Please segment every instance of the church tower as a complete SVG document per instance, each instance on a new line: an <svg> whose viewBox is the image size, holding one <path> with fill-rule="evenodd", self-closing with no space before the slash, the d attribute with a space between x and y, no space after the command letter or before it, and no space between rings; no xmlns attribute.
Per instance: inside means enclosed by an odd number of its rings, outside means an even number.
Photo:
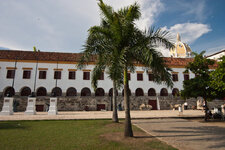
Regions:
<svg viewBox="0 0 225 150"><path fill-rule="evenodd" d="M173 57L179 57L183 58L190 57L192 51L190 47L185 43L181 42L181 38L179 34L180 33L177 33L177 37L176 41L174 45L174 48L170 49L170 55Z"/></svg>

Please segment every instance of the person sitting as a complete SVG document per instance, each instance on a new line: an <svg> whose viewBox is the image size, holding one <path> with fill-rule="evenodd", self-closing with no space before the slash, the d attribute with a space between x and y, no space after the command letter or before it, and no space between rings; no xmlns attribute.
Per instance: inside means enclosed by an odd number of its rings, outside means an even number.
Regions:
<svg viewBox="0 0 225 150"><path fill-rule="evenodd" d="M209 109L207 112L207 117L208 119L212 119L213 117L213 115L211 111Z"/></svg>

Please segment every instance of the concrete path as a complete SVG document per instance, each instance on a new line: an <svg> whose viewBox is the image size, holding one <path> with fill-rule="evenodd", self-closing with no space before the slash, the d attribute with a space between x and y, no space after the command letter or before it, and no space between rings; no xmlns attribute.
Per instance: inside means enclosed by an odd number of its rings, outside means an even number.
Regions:
<svg viewBox="0 0 225 150"><path fill-rule="evenodd" d="M207 123L194 122L189 120L172 118L165 118L163 119L154 119L136 120L132 120L132 123L142 129L148 133L169 144L181 150L225 150L225 126L221 127L217 126Z"/></svg>
<svg viewBox="0 0 225 150"><path fill-rule="evenodd" d="M0 121L3 120L53 120L80 119L111 119L112 117L112 111L71 111L63 112L59 111L58 115L50 115L49 116L47 112L39 112L38 111L36 115L25 115L24 112L17 112L10 116L4 116L0 115ZM176 109L175 111L171 110L153 110L151 111L131 111L131 115L132 119L138 119L143 118L141 119L152 118L166 118L171 117L169 118L184 117L200 117L204 115L203 111L197 110L185 110L182 115L179 115L179 113ZM125 112L123 111L118 111L118 115L120 119L125 117Z"/></svg>

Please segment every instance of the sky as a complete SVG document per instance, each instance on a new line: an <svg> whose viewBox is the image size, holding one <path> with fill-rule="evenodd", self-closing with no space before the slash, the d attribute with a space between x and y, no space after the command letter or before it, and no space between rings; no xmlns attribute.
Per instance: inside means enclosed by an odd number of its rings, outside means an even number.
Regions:
<svg viewBox="0 0 225 150"><path fill-rule="evenodd" d="M88 35L88 29L95 25L99 25L100 21L100 12L97 4L98 0L0 0L0 49L27 50L33 50L33 46L35 46L42 51L63 52L73 52L75 53L82 52L85 41ZM175 39L178 32L181 37L181 41L187 43L194 52L200 52L204 50L209 54L225 49L225 0L144 0L136 0L141 8L142 17L135 23L142 30L148 29L149 27L162 28L170 31L171 36ZM116 10L134 3L135 0L102 0L107 4L111 5ZM162 48L162 52L165 56L168 55L168 51Z"/></svg>

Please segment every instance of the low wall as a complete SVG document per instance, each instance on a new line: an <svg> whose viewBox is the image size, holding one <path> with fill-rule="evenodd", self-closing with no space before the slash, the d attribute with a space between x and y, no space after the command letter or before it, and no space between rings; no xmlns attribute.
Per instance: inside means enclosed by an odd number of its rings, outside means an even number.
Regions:
<svg viewBox="0 0 225 150"><path fill-rule="evenodd" d="M75 96L77 97L58 97L58 102L57 106L59 111L82 111L86 109L88 106L88 110L97 110L97 105L100 104L104 104L106 110L110 111L112 107L112 98L108 96L98 96L100 97L92 96L83 97L79 96ZM150 99L151 100L158 100L158 104L157 109L166 110L172 109L171 106L172 105L178 104L182 104L186 101L178 97L174 97L170 95L170 96L164 97L160 97L160 96L156 97L142 96L137 97L135 96L130 96L130 109L133 110L139 110L140 105L143 104L148 104ZM17 110L22 112L26 110L27 102L27 97L15 96L15 100L18 104L16 108ZM37 97L36 104L37 105L43 105L44 107L44 111L46 111L49 104L50 98L49 96L45 96L43 97ZM214 107L220 107L223 103L224 105L225 101L223 100L215 100L213 101L208 103L210 110ZM197 106L196 99L192 98L186 100L188 104L188 109L192 109L193 106ZM121 105L123 109L124 103L123 96L118 96L117 99L117 105L121 104ZM1 111L3 104L3 97L1 97L0 100L0 111Z"/></svg>
<svg viewBox="0 0 225 150"><path fill-rule="evenodd" d="M160 105L160 109L163 110L167 110L172 109L171 106L172 105L181 104L181 105L185 103L186 101L188 104L188 109L192 109L194 105L195 108L197 105L196 100L195 98L191 98L186 100L182 99L179 97L174 97L170 96L168 97L158 97Z"/></svg>

